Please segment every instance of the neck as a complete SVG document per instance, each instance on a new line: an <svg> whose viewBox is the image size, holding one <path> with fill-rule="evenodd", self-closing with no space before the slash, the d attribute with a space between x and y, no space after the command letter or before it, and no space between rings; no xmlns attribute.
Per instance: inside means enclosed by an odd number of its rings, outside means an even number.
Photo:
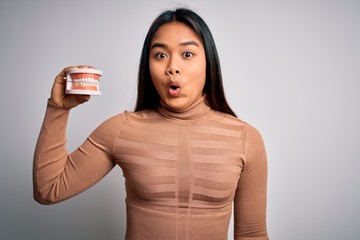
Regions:
<svg viewBox="0 0 360 240"><path fill-rule="evenodd" d="M202 117L207 114L210 110L210 108L207 104L205 100L205 96L202 96L201 98L189 106L188 108L179 110L173 109L168 106L161 100L160 101L160 105L158 109L159 113L165 117L167 118L171 118L185 120L194 120Z"/></svg>

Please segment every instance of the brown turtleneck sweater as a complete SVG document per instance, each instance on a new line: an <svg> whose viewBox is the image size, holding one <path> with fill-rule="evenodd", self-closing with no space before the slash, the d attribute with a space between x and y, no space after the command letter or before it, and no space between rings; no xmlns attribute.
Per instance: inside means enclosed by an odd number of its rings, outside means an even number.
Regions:
<svg viewBox="0 0 360 240"><path fill-rule="evenodd" d="M196 240L226 240L233 202L234 204L234 240L267 240L266 217L267 159L263 142L259 132L253 127L230 115L209 109L203 98L182 112L175 112L161 105L158 111L148 110L137 112L126 112L112 117L98 127L77 150L68 155L65 145L66 139L66 128L69 110L58 107L49 102L35 151L34 162L34 199L43 204L53 204L69 198L89 188L101 179L116 165L120 166L126 180L126 193L127 225L126 240Z"/></svg>

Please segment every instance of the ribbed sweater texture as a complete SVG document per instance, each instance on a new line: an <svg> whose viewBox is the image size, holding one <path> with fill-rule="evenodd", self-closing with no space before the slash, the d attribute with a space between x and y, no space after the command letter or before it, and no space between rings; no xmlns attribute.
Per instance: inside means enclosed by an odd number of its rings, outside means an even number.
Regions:
<svg viewBox="0 0 360 240"><path fill-rule="evenodd" d="M72 197L89 188L99 181L116 165L122 168L126 186L126 211L127 217L126 240L226 240L231 214L234 210L234 240L268 240L266 224L267 159L262 137L254 127L228 114L212 110L202 98L181 113L170 109L163 104L156 110L145 110L137 112L125 112L108 119L94 130L84 142L73 152L68 154L66 147L66 126L70 110L54 105L49 101L35 151L33 172L34 188L34 199L43 204L53 204Z"/></svg>

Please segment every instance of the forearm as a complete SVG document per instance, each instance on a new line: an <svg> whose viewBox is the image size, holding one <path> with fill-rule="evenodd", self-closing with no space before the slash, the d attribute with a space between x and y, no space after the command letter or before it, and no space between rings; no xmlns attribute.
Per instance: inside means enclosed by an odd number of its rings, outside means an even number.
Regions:
<svg viewBox="0 0 360 240"><path fill-rule="evenodd" d="M266 236L267 237L248 237L234 236L234 240L268 240L270 239Z"/></svg>
<svg viewBox="0 0 360 240"><path fill-rule="evenodd" d="M112 169L114 165L110 158L109 153L100 148L90 137L76 150L69 155L66 148L66 127L69 114L69 110L64 108L58 107L49 102L34 154L33 175L33 179L34 199L42 204L51 204L59 202L69 198L85 190L93 185L108 173Z"/></svg>
<svg viewBox="0 0 360 240"><path fill-rule="evenodd" d="M56 185L67 161L68 156L65 144L66 142L66 127L70 109L58 107L52 104L49 100L44 120L40 132L34 154L33 171L33 178L34 196L35 200L41 203L45 204L51 199L46 199L50 191L56 191Z"/></svg>

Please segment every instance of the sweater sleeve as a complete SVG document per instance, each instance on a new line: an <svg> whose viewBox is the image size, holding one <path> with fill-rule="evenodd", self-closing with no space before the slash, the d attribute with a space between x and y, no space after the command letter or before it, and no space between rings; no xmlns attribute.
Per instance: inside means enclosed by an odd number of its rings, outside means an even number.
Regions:
<svg viewBox="0 0 360 240"><path fill-rule="evenodd" d="M53 104L49 100L45 116L35 149L33 165L33 189L34 199L41 204L53 204L72 197L89 188L105 176L114 166L112 159L112 150L118 131L114 131L114 125L122 123L119 117L110 119L101 125L85 140L83 144L69 155L66 148L66 130L67 122L70 110L65 108L59 107Z"/></svg>
<svg viewBox="0 0 360 240"><path fill-rule="evenodd" d="M264 144L261 135L256 129L248 125L246 126L244 167L239 180L234 202L234 240L268 240L266 221L267 184L267 158Z"/></svg>

